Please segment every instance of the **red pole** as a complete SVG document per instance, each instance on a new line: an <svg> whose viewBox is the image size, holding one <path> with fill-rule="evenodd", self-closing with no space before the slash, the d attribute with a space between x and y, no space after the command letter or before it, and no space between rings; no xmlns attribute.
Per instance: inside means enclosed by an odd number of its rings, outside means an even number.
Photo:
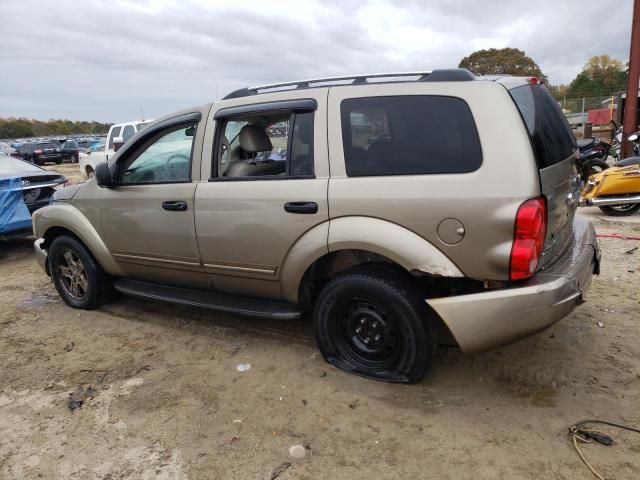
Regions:
<svg viewBox="0 0 640 480"><path fill-rule="evenodd" d="M634 0L633 15L631 34L631 39L629 63L629 73L627 85L624 113L623 128L622 157L625 158L632 154L632 143L627 140L628 136L637 131L637 108L638 94L640 79L640 0Z"/></svg>

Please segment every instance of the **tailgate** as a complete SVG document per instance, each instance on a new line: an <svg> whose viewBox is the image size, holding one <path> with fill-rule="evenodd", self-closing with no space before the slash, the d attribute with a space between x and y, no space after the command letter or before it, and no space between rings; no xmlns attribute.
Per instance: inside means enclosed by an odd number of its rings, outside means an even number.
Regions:
<svg viewBox="0 0 640 480"><path fill-rule="evenodd" d="M573 235L572 227L579 200L580 180L576 166L575 156L572 156L566 160L540 170L541 190L547 201L547 228L542 259L539 267L544 268L550 265L570 246Z"/></svg>
<svg viewBox="0 0 640 480"><path fill-rule="evenodd" d="M575 138L562 111L544 85L525 85L508 90L520 112L527 129L538 167L542 195L547 199L547 228L543 256L538 267L543 269L551 265L570 246L573 235L572 225L579 199L580 180L576 160L577 148Z"/></svg>

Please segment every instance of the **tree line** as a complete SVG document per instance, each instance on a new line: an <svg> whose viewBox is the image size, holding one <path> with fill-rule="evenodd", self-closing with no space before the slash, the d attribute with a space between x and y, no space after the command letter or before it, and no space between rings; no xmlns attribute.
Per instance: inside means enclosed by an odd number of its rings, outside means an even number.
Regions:
<svg viewBox="0 0 640 480"><path fill-rule="evenodd" d="M557 100L562 100L587 97L607 96L625 89L627 81L628 71L627 66L622 62L606 54L594 56L588 59L580 73L569 84L548 85L551 92ZM536 76L546 80L547 78L541 70L537 63L523 51L515 48L504 48L502 49L489 49L476 51L461 60L459 67L468 69L475 73L488 75L504 73L519 76Z"/></svg>
<svg viewBox="0 0 640 480"><path fill-rule="evenodd" d="M107 133L111 125L110 123L104 123L93 121L75 121L58 119L43 121L21 118L0 118L0 138L10 139L11 138L17 138L40 137L54 135L91 134L103 134Z"/></svg>

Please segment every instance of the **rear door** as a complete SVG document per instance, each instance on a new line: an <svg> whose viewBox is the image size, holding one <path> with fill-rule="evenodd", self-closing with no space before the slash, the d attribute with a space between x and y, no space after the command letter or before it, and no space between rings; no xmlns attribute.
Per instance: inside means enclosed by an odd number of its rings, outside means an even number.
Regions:
<svg viewBox="0 0 640 480"><path fill-rule="evenodd" d="M548 218L545 244L541 266L543 268L549 265L569 247L573 235L572 226L579 199L580 179L576 157L577 145L566 118L544 85L527 85L511 89L510 93L518 108L528 131L539 171L542 194L546 197Z"/></svg>
<svg viewBox="0 0 640 480"><path fill-rule="evenodd" d="M302 99L277 102L278 97L269 96L252 105L213 108L215 132L212 161L206 163L203 156L203 177L210 179L198 185L195 198L195 222L202 262L216 290L243 294L248 296L276 298L280 296L280 276L283 263L290 249L310 230L323 224L328 229L328 212L327 191L329 174L327 156L326 115L326 88L287 94ZM253 130L263 142L242 142L243 129Z"/></svg>

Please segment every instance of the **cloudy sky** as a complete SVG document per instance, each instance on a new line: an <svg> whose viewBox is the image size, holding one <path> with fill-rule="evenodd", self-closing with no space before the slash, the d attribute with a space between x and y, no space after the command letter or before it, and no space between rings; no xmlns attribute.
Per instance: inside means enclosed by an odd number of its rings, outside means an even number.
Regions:
<svg viewBox="0 0 640 480"><path fill-rule="evenodd" d="M57 118L119 122L139 118L141 107L147 118L215 100L235 88L277 81L365 72L424 70L457 66L461 58L478 49L509 47L521 48L537 62L553 84L572 81L590 55L609 54L626 62L628 58L632 0L603 1L599 0L403 0L280 1L208 0L0 0L0 117L17 116L42 119Z"/></svg>

